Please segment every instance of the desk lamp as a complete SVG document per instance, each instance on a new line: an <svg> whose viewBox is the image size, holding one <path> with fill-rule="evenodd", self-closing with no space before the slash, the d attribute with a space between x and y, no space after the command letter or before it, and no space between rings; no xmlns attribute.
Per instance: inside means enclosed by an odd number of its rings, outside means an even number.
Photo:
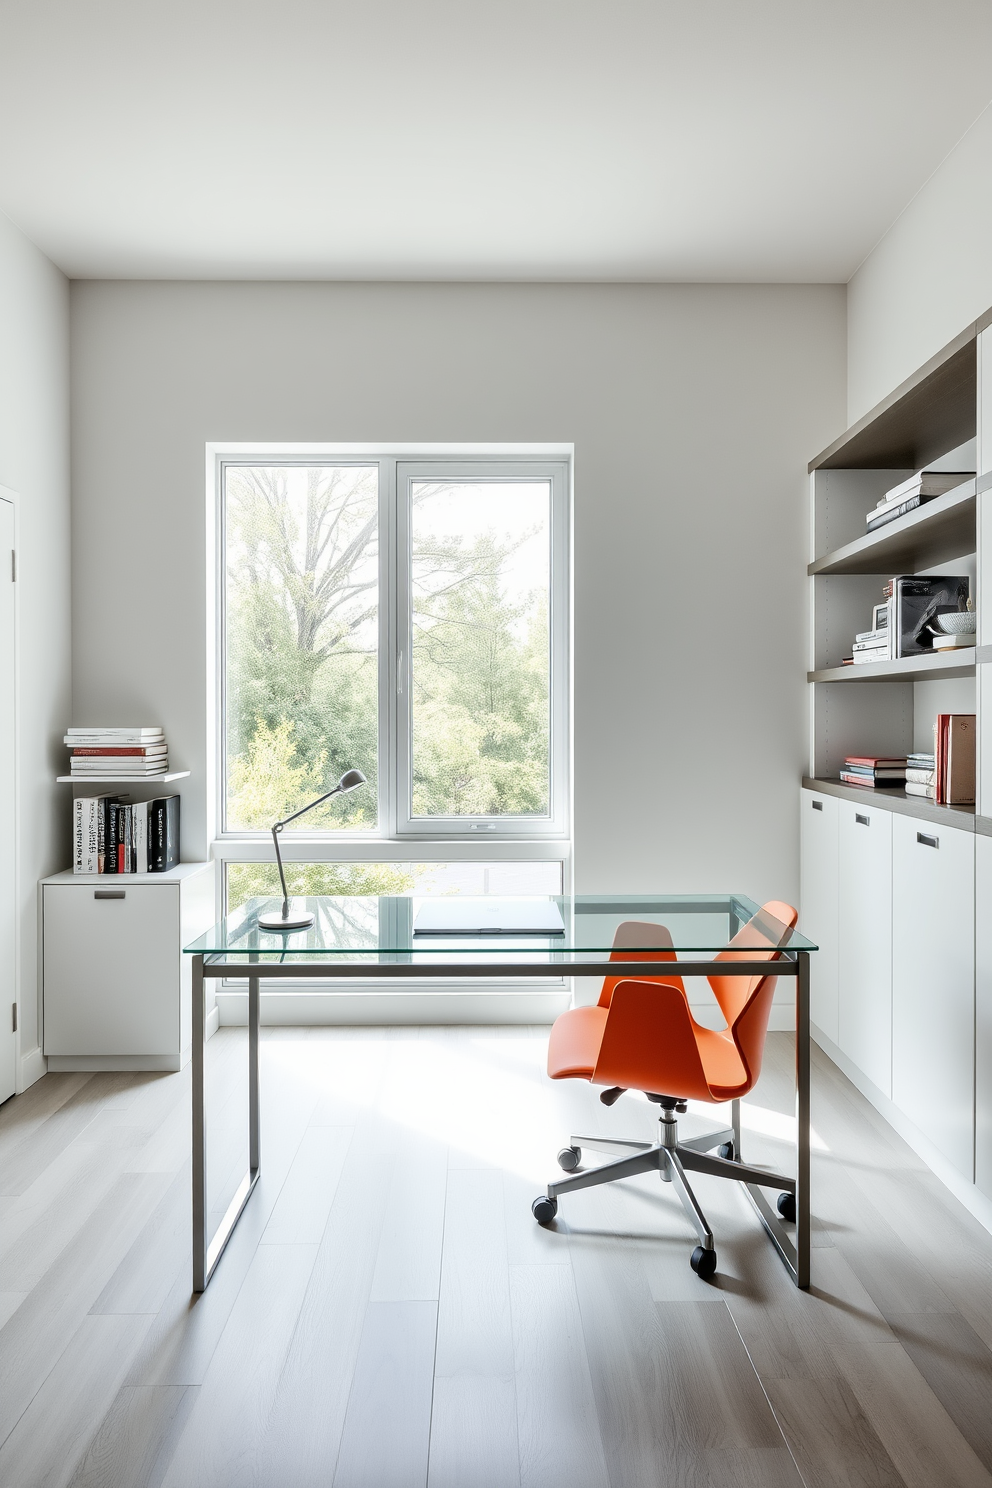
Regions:
<svg viewBox="0 0 992 1488"><path fill-rule="evenodd" d="M258 924L261 929L286 932L307 927L314 923L315 917L313 913L305 912L290 914L289 900L279 842L279 835L286 825L337 794L346 793L366 783L366 778L359 769L351 769L344 773L335 787L284 819L275 823L271 830L283 896L281 912L259 915Z"/></svg>

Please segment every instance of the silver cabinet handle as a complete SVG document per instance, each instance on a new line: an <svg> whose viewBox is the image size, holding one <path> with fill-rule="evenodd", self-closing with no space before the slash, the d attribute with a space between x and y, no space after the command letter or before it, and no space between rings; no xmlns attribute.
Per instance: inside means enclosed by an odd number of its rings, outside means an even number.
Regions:
<svg viewBox="0 0 992 1488"><path fill-rule="evenodd" d="M123 900L126 896L126 890L95 890L93 897L97 900Z"/></svg>
<svg viewBox="0 0 992 1488"><path fill-rule="evenodd" d="M939 840L937 836L917 832L917 843L935 849L939 849Z"/></svg>
<svg viewBox="0 0 992 1488"><path fill-rule="evenodd" d="M822 812L823 808L822 801L813 800L811 803L813 811L814 810Z"/></svg>
<svg viewBox="0 0 992 1488"><path fill-rule="evenodd" d="M870 820L868 816L859 813L855 813L855 822L866 826L870 824Z"/></svg>

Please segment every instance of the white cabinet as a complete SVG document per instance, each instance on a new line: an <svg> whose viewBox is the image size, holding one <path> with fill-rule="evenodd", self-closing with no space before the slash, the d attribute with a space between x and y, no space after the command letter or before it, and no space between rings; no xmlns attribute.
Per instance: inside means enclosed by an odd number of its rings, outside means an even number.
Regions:
<svg viewBox="0 0 992 1488"><path fill-rule="evenodd" d="M976 1124L975 1182L985 1195L992 1198L992 837L976 833L975 846L975 861L976 1051L975 1067L976 1085Z"/></svg>
<svg viewBox="0 0 992 1488"><path fill-rule="evenodd" d="M973 1175L975 968L975 834L897 814L892 820L893 965L892 972L892 1099L969 1181Z"/></svg>
<svg viewBox="0 0 992 1488"><path fill-rule="evenodd" d="M839 801L832 796L803 789L801 793L801 896L800 928L820 948L811 958L810 1010L812 1023L834 1043L838 1043L838 901Z"/></svg>
<svg viewBox="0 0 992 1488"><path fill-rule="evenodd" d="M51 1070L138 1069L178 1070L188 1058L191 1038L189 958L182 955L182 946L209 928L214 918L213 872L211 864L187 864L162 874L114 876L58 874L42 883L44 1048Z"/></svg>
<svg viewBox="0 0 992 1488"><path fill-rule="evenodd" d="M863 805L842 800L838 802L839 833L838 867L839 873L838 1046L886 1096L891 1096L892 914L892 814L867 802Z"/></svg>

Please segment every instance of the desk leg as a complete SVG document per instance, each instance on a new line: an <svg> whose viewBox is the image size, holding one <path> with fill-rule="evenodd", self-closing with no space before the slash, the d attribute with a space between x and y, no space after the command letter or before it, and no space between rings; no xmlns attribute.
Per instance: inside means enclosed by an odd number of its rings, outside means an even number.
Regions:
<svg viewBox="0 0 992 1488"><path fill-rule="evenodd" d="M810 1010L809 1006L810 972L809 952L801 951L797 953L798 973L796 980L796 1103L797 1137L796 1240L796 1284L802 1289L810 1286Z"/></svg>
<svg viewBox="0 0 992 1488"><path fill-rule="evenodd" d="M206 1145L204 1073L205 1053L205 995L202 956L196 955L192 963L192 1206L193 1292L203 1292L207 1282L207 1242Z"/></svg>
<svg viewBox="0 0 992 1488"><path fill-rule="evenodd" d="M205 1108L205 1010L203 960L198 956L193 959L193 1131L192 1154L193 1184L193 1289L197 1294L204 1291L260 1176L260 1113L259 1080L260 972L257 966L248 968L249 1167L214 1235L208 1236L206 1131Z"/></svg>

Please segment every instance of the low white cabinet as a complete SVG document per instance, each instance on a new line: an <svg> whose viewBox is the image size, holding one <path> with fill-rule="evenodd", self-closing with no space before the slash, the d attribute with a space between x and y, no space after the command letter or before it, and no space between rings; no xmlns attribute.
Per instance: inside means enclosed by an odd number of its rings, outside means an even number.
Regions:
<svg viewBox="0 0 992 1488"><path fill-rule="evenodd" d="M892 1100L970 1181L974 1166L975 954L975 833L927 823L902 814L892 816Z"/></svg>
<svg viewBox="0 0 992 1488"><path fill-rule="evenodd" d="M892 962L892 813L867 801L863 804L838 800L838 853L839 875L838 908L838 1046L886 1096L891 1096Z"/></svg>
<svg viewBox="0 0 992 1488"><path fill-rule="evenodd" d="M162 874L92 876L61 872L41 884L44 1034L44 1049L50 1070L179 1070L189 1057L191 1038L190 967L181 947L209 928L215 917L213 864L185 864Z"/></svg>

